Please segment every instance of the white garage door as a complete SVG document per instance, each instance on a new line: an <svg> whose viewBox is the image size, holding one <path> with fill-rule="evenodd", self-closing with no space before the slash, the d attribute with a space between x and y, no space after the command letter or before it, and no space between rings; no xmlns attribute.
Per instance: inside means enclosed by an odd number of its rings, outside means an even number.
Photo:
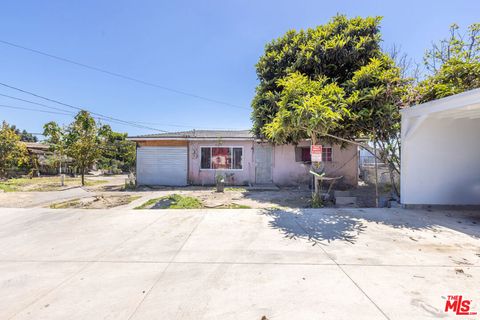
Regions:
<svg viewBox="0 0 480 320"><path fill-rule="evenodd" d="M183 186L187 184L187 147L139 147L137 150L137 183L140 185L154 185L177 186Z"/></svg>

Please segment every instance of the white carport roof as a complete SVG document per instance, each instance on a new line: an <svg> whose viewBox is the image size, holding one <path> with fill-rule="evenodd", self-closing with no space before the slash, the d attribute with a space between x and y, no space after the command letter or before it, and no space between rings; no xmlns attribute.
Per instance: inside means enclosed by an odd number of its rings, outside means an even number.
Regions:
<svg viewBox="0 0 480 320"><path fill-rule="evenodd" d="M402 120L401 193L402 203L407 204L475 205L480 205L480 89L475 89L463 93L440 99L401 110Z"/></svg>
<svg viewBox="0 0 480 320"><path fill-rule="evenodd" d="M405 117L416 117L425 115L429 115L440 118L480 118L480 88L462 93L415 106L401 110L402 116Z"/></svg>
<svg viewBox="0 0 480 320"><path fill-rule="evenodd" d="M409 137L422 123L427 117L430 117L440 119L473 119L480 118L480 88L455 95L407 108L401 110L402 120L402 139Z"/></svg>

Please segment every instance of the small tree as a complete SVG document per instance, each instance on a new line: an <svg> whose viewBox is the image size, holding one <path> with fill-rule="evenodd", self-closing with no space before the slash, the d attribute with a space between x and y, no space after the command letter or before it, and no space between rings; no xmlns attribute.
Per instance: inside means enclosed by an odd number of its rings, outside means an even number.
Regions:
<svg viewBox="0 0 480 320"><path fill-rule="evenodd" d="M4 121L0 129L0 177L6 177L9 169L26 165L28 165L30 159L29 158L27 149L25 144L20 142L20 138L12 128Z"/></svg>
<svg viewBox="0 0 480 320"><path fill-rule="evenodd" d="M101 142L98 136L98 128L94 119L90 116L89 112L81 110L75 117L74 122L69 125L66 130L65 140L66 154L72 158L73 158L76 165L80 171L82 185L85 185L85 181L84 177L86 169L93 165L100 156L101 152Z"/></svg>
<svg viewBox="0 0 480 320"><path fill-rule="evenodd" d="M480 87L480 23L476 23L469 26L467 34L461 34L458 25L454 24L450 27L450 36L433 45L432 49L426 51L424 62L427 69L431 74L418 84L416 92L416 96L412 98L413 102L426 102L470 90Z"/></svg>
<svg viewBox="0 0 480 320"><path fill-rule="evenodd" d="M101 156L100 161L99 161L104 169L113 169L116 167L123 171L129 171L135 166L136 151L136 147L134 142L126 140L128 135L125 133L114 132L109 125L104 125L99 128L99 138L103 141L104 145Z"/></svg>
<svg viewBox="0 0 480 320"><path fill-rule="evenodd" d="M468 31L463 35L460 31L460 27L456 24L451 24L449 32L450 34L448 38L440 40L439 42L433 44L431 49L427 50L424 57L424 63L427 69L428 70L433 73L440 71L443 65L452 59L457 59L465 61L476 61L480 60L480 23L474 23L468 27Z"/></svg>
<svg viewBox="0 0 480 320"><path fill-rule="evenodd" d="M47 123L43 127L44 129L43 134L46 138L46 142L50 143L50 150L54 153L53 158L53 165L59 168L59 172L61 175L61 168L62 164L61 163L64 158L65 152L65 132L56 122L52 121Z"/></svg>

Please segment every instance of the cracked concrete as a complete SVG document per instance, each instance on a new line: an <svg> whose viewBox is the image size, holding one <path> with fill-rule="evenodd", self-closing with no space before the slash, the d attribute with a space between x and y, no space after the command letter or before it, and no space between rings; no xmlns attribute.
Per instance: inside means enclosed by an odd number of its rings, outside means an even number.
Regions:
<svg viewBox="0 0 480 320"><path fill-rule="evenodd" d="M478 288L480 284L480 213L459 211L433 211L389 209L304 209L283 211L277 210L146 210L24 209L2 208L0 214L0 319L260 319L264 316L270 319L410 319L459 318L452 313L444 313L445 296L459 294L472 301L472 311L480 311Z"/></svg>

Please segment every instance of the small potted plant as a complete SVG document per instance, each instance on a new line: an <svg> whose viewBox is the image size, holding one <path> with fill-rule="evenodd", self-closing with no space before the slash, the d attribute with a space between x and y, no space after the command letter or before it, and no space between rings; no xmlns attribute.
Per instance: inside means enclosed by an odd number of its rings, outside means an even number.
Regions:
<svg viewBox="0 0 480 320"><path fill-rule="evenodd" d="M225 177L221 174L216 174L216 178L215 176L216 182L216 191L219 192L224 192L225 182Z"/></svg>

